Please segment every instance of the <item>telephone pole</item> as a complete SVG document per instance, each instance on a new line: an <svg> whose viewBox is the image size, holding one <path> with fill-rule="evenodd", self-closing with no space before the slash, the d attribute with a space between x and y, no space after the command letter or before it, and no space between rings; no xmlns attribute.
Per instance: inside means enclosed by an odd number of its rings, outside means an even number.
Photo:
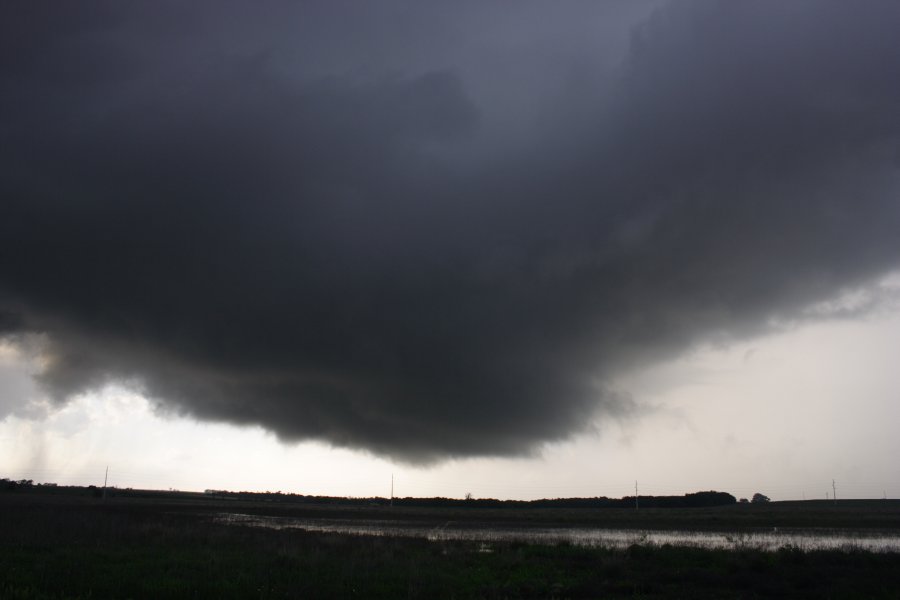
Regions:
<svg viewBox="0 0 900 600"><path fill-rule="evenodd" d="M833 494L832 494L834 503L836 506L837 501L836 492L836 484L834 479L832 480Z"/></svg>
<svg viewBox="0 0 900 600"><path fill-rule="evenodd" d="M391 489L390 504L391 508L393 506L394 490L394 476L392 472L391 479Z"/></svg>
<svg viewBox="0 0 900 600"><path fill-rule="evenodd" d="M638 483L636 479L635 482L635 509L637 510L639 509L638 490Z"/></svg>
<svg viewBox="0 0 900 600"><path fill-rule="evenodd" d="M107 465L105 472L103 491L102 496L103 500L106 500L107 493L108 471L108 467Z"/></svg>

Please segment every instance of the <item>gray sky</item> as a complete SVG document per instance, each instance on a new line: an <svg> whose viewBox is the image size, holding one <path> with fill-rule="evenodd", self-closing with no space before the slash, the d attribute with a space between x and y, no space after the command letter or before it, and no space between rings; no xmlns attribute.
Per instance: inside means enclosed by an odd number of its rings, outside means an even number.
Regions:
<svg viewBox="0 0 900 600"><path fill-rule="evenodd" d="M900 5L887 1L806 1L790 2L618 2L516 3L289 2L7 3L0 12L0 179L4 217L0 222L0 325L8 358L0 371L0 417L38 422L112 386L150 402L147 417L249 426L287 443L312 442L399 464L440 468L463 459L526 459L616 426L638 431L673 407L663 387L648 388L650 375L708 348L743 348L797 329L841 321L861 324L890 305L897 288L886 277L900 266L900 78ZM798 356L787 356L782 369L800 372ZM774 418L772 406L760 403L759 414ZM733 382L735 397L750 384Z"/></svg>

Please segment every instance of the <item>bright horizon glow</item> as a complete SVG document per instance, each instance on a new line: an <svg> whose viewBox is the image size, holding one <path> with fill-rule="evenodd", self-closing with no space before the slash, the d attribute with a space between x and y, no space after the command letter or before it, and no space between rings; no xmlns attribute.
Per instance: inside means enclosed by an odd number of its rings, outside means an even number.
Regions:
<svg viewBox="0 0 900 600"><path fill-rule="evenodd" d="M108 484L122 488L251 491L365 497L395 495L524 499L633 495L676 495L713 489L746 499L759 492L775 500L825 499L836 480L838 498L900 498L900 368L900 79L900 3L809 0L794 3L625 0L517 3L515 14L499 3L336 2L180 3L90 3L52 12L30 2L2 4L3 46L0 199L0 477L79 485Z"/></svg>
<svg viewBox="0 0 900 600"><path fill-rule="evenodd" d="M839 498L900 498L900 479L893 464L900 451L900 438L893 432L900 418L896 397L900 382L892 352L900 335L900 311L876 313L864 319L822 322L723 348L706 348L628 376L617 383L645 408L644 414L621 421L596 423L595 433L548 445L534 457L457 459L426 467L413 467L363 453L310 442L283 444L262 428L198 422L190 418L156 413L145 398L124 388L109 387L99 393L81 395L58 409L32 402L0 421L0 476L70 485L102 485L105 468L109 465L109 485L121 488L254 491L357 497L388 497L393 474L396 496L487 497L517 499L632 495L636 479L642 495L675 495L712 489L748 498L758 491L775 500L824 499L836 478ZM39 395L28 375L35 366L8 345L0 347L0 365L6 388Z"/></svg>

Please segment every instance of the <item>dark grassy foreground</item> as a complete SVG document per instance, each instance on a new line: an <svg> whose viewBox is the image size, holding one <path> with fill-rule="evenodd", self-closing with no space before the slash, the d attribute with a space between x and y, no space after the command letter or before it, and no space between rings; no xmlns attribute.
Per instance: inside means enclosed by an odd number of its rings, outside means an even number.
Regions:
<svg viewBox="0 0 900 600"><path fill-rule="evenodd" d="M430 542L420 539L352 536L229 526L212 522L207 512L175 509L162 503L119 502L77 498L47 502L36 496L8 495L0 500L0 598L293 598L297 597L424 598L616 597L761 598L900 598L900 555L859 552L802 552L788 548L772 554L756 550L716 551L687 548L634 546L626 551L504 543L485 548L470 542Z"/></svg>

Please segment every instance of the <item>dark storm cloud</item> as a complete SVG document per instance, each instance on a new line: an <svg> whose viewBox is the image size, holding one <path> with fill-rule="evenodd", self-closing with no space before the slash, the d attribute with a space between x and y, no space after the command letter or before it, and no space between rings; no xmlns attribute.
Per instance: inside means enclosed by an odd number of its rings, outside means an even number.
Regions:
<svg viewBox="0 0 900 600"><path fill-rule="evenodd" d="M616 375L707 340L751 335L847 288L866 284L900 264L897 146L900 129L900 4L812 2L676 2L653 11L639 3L522 4L517 15L484 3L434 4L265 3L259 9L241 5L82 3L61 10L45 3L6 3L0 23L0 136L3 252L0 256L0 328L46 335L48 366L39 378L58 399L117 380L135 381L164 408L208 419L262 425L288 440L313 438L421 463L449 456L525 453L584 429L596 418L632 411L627 395L615 389Z"/></svg>

